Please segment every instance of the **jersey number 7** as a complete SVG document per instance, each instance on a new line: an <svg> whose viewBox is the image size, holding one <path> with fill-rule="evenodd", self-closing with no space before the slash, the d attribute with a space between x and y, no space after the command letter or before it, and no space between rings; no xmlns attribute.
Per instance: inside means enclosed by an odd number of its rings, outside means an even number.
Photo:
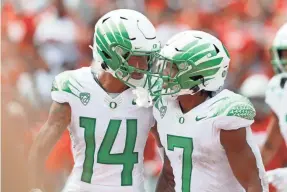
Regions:
<svg viewBox="0 0 287 192"><path fill-rule="evenodd" d="M193 144L193 140L192 138L177 136L168 134L167 136L167 140L168 150L173 151L174 151L174 148L181 148L183 149L182 164L182 192L190 192L191 175L192 171L192 160Z"/></svg>
<svg viewBox="0 0 287 192"><path fill-rule="evenodd" d="M116 120L112 119L109 123L107 130L98 152L97 159L97 163L106 164L123 164L123 169L121 175L121 186L132 186L132 173L134 166L134 164L138 163L138 152L134 152L135 145L137 134L137 119L127 119L126 125L127 125L126 137L125 146L123 153L111 154L112 145L113 146L121 124L122 120ZM86 143L85 158L83 166L83 172L81 177L81 181L91 183L93 173L94 157L96 145L95 141L96 119L87 117L80 117L80 127L85 129L84 134L85 141Z"/></svg>

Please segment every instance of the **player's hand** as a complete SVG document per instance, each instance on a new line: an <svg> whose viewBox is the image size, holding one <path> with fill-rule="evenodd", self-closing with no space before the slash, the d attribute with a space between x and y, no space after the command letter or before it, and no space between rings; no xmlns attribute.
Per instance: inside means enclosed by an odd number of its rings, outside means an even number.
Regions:
<svg viewBox="0 0 287 192"><path fill-rule="evenodd" d="M287 192L287 168L279 168L274 170L268 171L267 171L266 175L269 183L273 185L278 191L279 192Z"/></svg>
<svg viewBox="0 0 287 192"><path fill-rule="evenodd" d="M137 88L132 91L133 93L136 97L135 101L137 105L141 107L145 107L147 108L151 106L152 106L152 99L148 91L144 88L140 87L135 87Z"/></svg>

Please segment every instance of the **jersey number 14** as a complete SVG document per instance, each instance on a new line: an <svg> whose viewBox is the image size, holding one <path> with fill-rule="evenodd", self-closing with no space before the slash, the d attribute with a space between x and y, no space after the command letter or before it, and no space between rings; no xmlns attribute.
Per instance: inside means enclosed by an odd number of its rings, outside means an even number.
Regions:
<svg viewBox="0 0 287 192"><path fill-rule="evenodd" d="M134 152L135 145L137 134L137 119L128 119L126 123L127 127L126 128L126 136L125 147L123 153L111 154L112 145L113 146L121 124L122 120L115 120L113 119L109 122L107 130L101 145L98 152L97 159L97 163L106 164L119 164L123 165L123 169L121 175L121 186L128 186L132 185L132 173L134 166L134 164L138 163L138 152ZM87 117L80 117L80 127L85 129L84 132L84 136L86 144L85 157L83 168L83 172L81 177L81 181L91 183L93 173L94 157L96 145L95 141L96 119Z"/></svg>

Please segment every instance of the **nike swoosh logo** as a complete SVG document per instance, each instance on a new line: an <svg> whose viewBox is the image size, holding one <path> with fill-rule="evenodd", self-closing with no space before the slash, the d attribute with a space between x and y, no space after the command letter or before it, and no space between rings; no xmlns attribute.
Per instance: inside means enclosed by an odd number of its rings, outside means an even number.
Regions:
<svg viewBox="0 0 287 192"><path fill-rule="evenodd" d="M200 117L196 116L195 120L198 121L199 121L206 118L208 116Z"/></svg>

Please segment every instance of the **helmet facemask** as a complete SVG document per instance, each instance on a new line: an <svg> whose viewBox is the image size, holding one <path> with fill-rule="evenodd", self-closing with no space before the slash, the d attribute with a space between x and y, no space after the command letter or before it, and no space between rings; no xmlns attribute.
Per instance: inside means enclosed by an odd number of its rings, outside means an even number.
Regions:
<svg viewBox="0 0 287 192"><path fill-rule="evenodd" d="M105 71L111 74L116 78L120 80L128 86L134 88L139 86L142 87L146 82L146 75L149 71L152 59L154 54L160 50L160 44L156 37L156 33L154 27L146 17L140 13L132 10L120 10L122 9L109 12L98 21L95 27L94 41L93 56L95 60L93 67L96 73L98 70Z"/></svg>
<svg viewBox="0 0 287 192"><path fill-rule="evenodd" d="M287 47L279 47L273 46L270 51L271 53L272 59L272 63L274 71L274 72L278 74L279 73L287 72Z"/></svg>
<svg viewBox="0 0 287 192"><path fill-rule="evenodd" d="M192 95L203 89L205 85L205 80L203 76L199 73L195 71L193 76L192 73L194 63L190 60L186 61L180 60L171 60L164 57L160 55L156 63L152 68L152 73L154 77L158 77L161 81L161 85L160 89L155 90L151 90L151 95L154 96L167 95L176 96L186 94L190 94Z"/></svg>
<svg viewBox="0 0 287 192"><path fill-rule="evenodd" d="M146 75L150 73L150 69L152 65L154 58L155 53L151 52L134 51L128 50L123 47L119 46L118 45L115 49L120 60L121 64L114 72L115 77L122 81L123 82L130 87L136 88L134 87L138 86L143 85L145 84L147 80Z"/></svg>

